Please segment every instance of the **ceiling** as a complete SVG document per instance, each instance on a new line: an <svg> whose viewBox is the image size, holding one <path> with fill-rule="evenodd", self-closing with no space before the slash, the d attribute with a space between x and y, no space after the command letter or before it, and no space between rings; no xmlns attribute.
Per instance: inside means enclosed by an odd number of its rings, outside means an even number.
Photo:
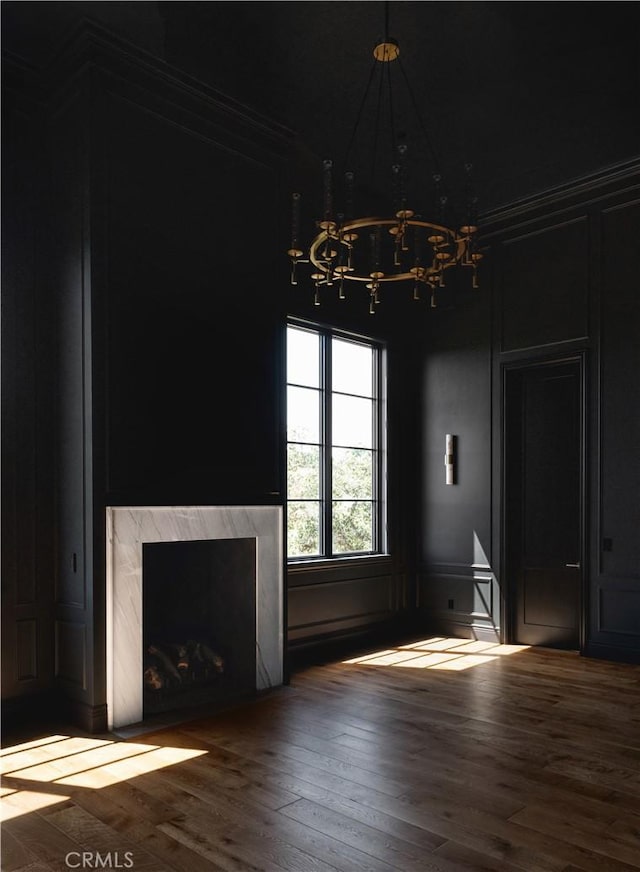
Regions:
<svg viewBox="0 0 640 872"><path fill-rule="evenodd" d="M640 17L637 4L609 2L416 2L401 0L389 4L390 33L400 41L402 60L450 192L459 194L465 162L472 162L481 208L488 209L640 155ZM57 42L84 16L99 21L114 32L297 132L305 161L330 157L342 161L372 63L371 49L384 29L385 2L342 2L16 2L2 3L4 48L41 67ZM430 185L435 167L418 127L397 98L398 130L407 137L415 184ZM364 140L372 142L373 111L363 122Z"/></svg>

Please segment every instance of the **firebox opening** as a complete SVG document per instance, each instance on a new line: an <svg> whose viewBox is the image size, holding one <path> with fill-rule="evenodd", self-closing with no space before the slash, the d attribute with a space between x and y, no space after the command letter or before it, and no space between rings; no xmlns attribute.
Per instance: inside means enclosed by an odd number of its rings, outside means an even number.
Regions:
<svg viewBox="0 0 640 872"><path fill-rule="evenodd" d="M254 690L256 685L256 538L214 539L143 544L143 711L145 716L167 711L233 699Z"/></svg>

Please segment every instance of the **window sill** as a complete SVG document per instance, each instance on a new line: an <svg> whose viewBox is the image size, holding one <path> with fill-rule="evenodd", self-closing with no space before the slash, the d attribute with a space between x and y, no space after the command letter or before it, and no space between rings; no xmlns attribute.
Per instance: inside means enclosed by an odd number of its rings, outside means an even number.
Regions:
<svg viewBox="0 0 640 872"><path fill-rule="evenodd" d="M291 559L287 561L287 572L291 574L298 572L307 572L313 569L319 569L317 570L345 567L343 568L370 565L391 565L392 558L390 554L386 553L382 554L358 555L332 558L311 558Z"/></svg>

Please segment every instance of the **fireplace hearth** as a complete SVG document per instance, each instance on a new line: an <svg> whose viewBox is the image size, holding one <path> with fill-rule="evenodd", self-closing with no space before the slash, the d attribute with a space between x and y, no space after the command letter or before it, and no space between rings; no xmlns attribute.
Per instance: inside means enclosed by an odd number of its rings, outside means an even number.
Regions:
<svg viewBox="0 0 640 872"><path fill-rule="evenodd" d="M194 506L188 507L107 507L107 698L109 727L113 729L140 722L148 714L229 698L250 690L261 690L280 685L283 678L283 587L282 508L271 506ZM152 687L145 678L145 672L153 666L163 687ZM181 648L185 648L188 663L180 667ZM174 665L178 680L167 664Z"/></svg>

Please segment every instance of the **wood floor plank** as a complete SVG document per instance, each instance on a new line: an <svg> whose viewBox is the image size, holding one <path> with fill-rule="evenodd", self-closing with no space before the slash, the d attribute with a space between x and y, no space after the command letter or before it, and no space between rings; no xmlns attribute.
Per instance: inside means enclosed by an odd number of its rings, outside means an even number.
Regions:
<svg viewBox="0 0 640 872"><path fill-rule="evenodd" d="M361 823L349 815L344 815L318 804L302 799L282 810L283 814L289 817L362 852L381 859L395 869L399 869L405 872L423 872L426 868L443 870L453 868L447 863L443 864L430 855L434 847L441 844L442 840L424 831L424 846L419 846L415 834L411 841L393 836L377 827ZM419 828L413 828L415 833Z"/></svg>
<svg viewBox="0 0 640 872"><path fill-rule="evenodd" d="M453 841L447 841L433 853L437 856L449 859L477 872L522 872L523 866L513 864L502 859L497 859L470 849ZM565 867L561 872L567 872Z"/></svg>
<svg viewBox="0 0 640 872"><path fill-rule="evenodd" d="M184 821L177 825L172 824L160 825L164 832L175 834L177 829L191 837L202 837L203 830L207 833L208 849L215 853L216 847L223 854L243 859L253 867L264 863L266 869L279 866L298 872L304 872L308 869L320 872L360 870L369 869L373 872L389 872L390 866L376 862L359 851L346 851L331 838L283 817L238 800L226 802L209 809L198 807L193 800L189 800ZM232 844L225 841L231 831L244 833L232 839Z"/></svg>
<svg viewBox="0 0 640 872"><path fill-rule="evenodd" d="M569 818L559 815L557 811L535 806L529 806L512 816L510 821L541 833L581 847L593 852L632 865L640 865L640 852L638 844L632 845L618 839L613 835L594 832L588 821L574 814Z"/></svg>
<svg viewBox="0 0 640 872"><path fill-rule="evenodd" d="M640 856L640 817L636 816L632 820L628 815L626 818L616 820L609 828L605 830L605 835L626 843L632 846Z"/></svg>
<svg viewBox="0 0 640 872"><path fill-rule="evenodd" d="M401 781L386 778L373 771L364 769L353 764L276 739L270 741L246 739L229 736L226 740L219 741L222 747L238 750L247 749L251 751L254 747L257 753L273 757L277 755L301 764L305 768L316 769L368 789L392 796L399 796L406 787Z"/></svg>
<svg viewBox="0 0 640 872"><path fill-rule="evenodd" d="M16 817L3 823L3 832L12 835L41 862L60 872L68 872L68 867L64 860L68 853L82 850L80 843L69 837L38 814L26 814L20 817Z"/></svg>
<svg viewBox="0 0 640 872"><path fill-rule="evenodd" d="M211 863L178 841L172 840L144 817L137 817L117 803L120 796L114 794L111 787L106 790L76 790L73 794L73 802L115 831L124 835L147 853L162 861L179 872L218 872ZM182 819L182 814L176 810L171 819L177 821ZM178 789L174 787L170 794L175 797Z"/></svg>
<svg viewBox="0 0 640 872"><path fill-rule="evenodd" d="M70 732L34 739L1 753L9 821L4 824L4 868L11 872L68 870L63 860L68 850L133 851L139 868L180 872L433 872L632 872L640 870L640 667L583 659L571 652L493 647L487 643L426 638L387 649L383 659L373 650L366 661L329 663L296 672L290 686L227 710L123 742L116 736L88 737ZM417 668L417 659L431 653L430 668Z"/></svg>
<svg viewBox="0 0 640 872"><path fill-rule="evenodd" d="M41 861L35 861L24 866L19 867L19 869L15 872L52 872L52 867L48 865Z"/></svg>
<svg viewBox="0 0 640 872"><path fill-rule="evenodd" d="M98 853L103 857L110 856L110 862L127 868L130 863L137 869L142 869L146 872L168 872L171 867L149 853L129 839L123 836L83 809L73 805L62 809L52 811L46 815L46 820L71 838L76 840L80 846L79 851L93 854Z"/></svg>
<svg viewBox="0 0 640 872"><path fill-rule="evenodd" d="M364 802L367 796L377 795L384 801L387 795L317 767L309 765L282 754L277 753L271 750L266 743L261 744L246 741L242 742L233 741L234 750L246 760L250 766L261 764L274 772L278 772L316 787L332 791L344 796L352 797Z"/></svg>
<svg viewBox="0 0 640 872"><path fill-rule="evenodd" d="M219 833L216 829L208 828L203 832L199 831L194 832L184 821L179 824L164 823L159 827L167 837L185 846L198 855L215 869L224 872L281 872L282 867L270 862L266 858L256 855L256 851L244 846L243 841L236 838L231 828L226 829L225 834Z"/></svg>
<svg viewBox="0 0 640 872"><path fill-rule="evenodd" d="M1 856L0 868L5 872L14 872L19 869L32 865L37 862L37 856L24 845L9 831L5 830L2 834L0 845L0 858Z"/></svg>

